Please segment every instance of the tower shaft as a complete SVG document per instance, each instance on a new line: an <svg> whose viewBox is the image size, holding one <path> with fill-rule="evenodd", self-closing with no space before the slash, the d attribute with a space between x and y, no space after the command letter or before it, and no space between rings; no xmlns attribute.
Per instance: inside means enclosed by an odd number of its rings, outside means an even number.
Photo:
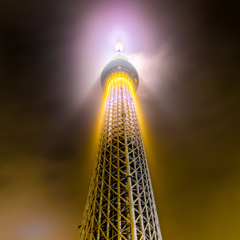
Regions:
<svg viewBox="0 0 240 240"><path fill-rule="evenodd" d="M79 231L78 240L101 240L105 239L124 240L130 239L135 240L139 239L144 240L162 240L151 183L143 142L139 125L135 102L133 86L131 79L126 73L118 71L108 77L106 88L106 100L102 126L100 140L100 144L97 158L94 168L88 197L81 226Z"/></svg>

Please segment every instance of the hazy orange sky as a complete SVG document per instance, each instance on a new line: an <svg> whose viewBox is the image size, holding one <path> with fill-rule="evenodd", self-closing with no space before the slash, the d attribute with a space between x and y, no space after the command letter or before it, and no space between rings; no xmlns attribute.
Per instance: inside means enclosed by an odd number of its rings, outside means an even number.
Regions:
<svg viewBox="0 0 240 240"><path fill-rule="evenodd" d="M0 74L0 162L0 240L57 240L76 239L86 199L97 148L99 123L104 95L100 83L100 75L103 68L115 53L114 44L120 40L124 45L124 53L138 70L140 82L137 94L138 102L141 113L141 124L157 208L163 240L240 240L240 81L240 40L237 2L231 1L224 3L199 0L127 1L27 1L5 1L1 2L0 27L1 25L0 50L1 69Z"/></svg>

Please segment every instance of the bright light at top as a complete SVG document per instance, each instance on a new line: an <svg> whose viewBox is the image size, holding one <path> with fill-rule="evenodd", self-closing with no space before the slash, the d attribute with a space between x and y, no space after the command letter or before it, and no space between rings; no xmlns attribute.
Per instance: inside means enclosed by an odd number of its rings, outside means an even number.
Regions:
<svg viewBox="0 0 240 240"><path fill-rule="evenodd" d="M115 46L115 50L119 53L121 53L123 50L123 45L121 43L117 43Z"/></svg>

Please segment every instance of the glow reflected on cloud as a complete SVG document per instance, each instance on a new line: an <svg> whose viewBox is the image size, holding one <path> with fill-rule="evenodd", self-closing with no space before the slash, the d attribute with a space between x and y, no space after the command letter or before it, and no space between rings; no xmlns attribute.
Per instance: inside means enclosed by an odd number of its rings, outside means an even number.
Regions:
<svg viewBox="0 0 240 240"><path fill-rule="evenodd" d="M107 3L96 4L96 6L90 9L84 20L84 30L80 31L77 28L72 30L76 37L72 46L75 57L73 64L74 79L75 87L72 91L72 96L75 106L81 106L93 88L94 84L98 83L101 72L104 67L116 53L115 48L115 43L124 43L124 51L125 55L128 55L139 50L139 49L144 50L152 46L153 38L151 23L142 13L143 9L137 5L131 2L124 3L120 2L105 2ZM83 21L79 21L80 26ZM89 51L89 46L91 46L91 50ZM99 89L101 88L99 83Z"/></svg>
<svg viewBox="0 0 240 240"><path fill-rule="evenodd" d="M141 53L132 54L128 57L130 62L133 64L137 71L139 76L139 84L138 95L141 96L148 97L152 97L152 93L157 99L159 96L159 86L165 84L165 76L167 71L169 71L168 68L168 48L162 48L155 52L156 53L148 54L144 53L140 52ZM157 88L158 92L155 92ZM147 87L147 92L146 90Z"/></svg>
<svg viewBox="0 0 240 240"><path fill-rule="evenodd" d="M37 239L46 239L49 235L51 231L51 224L45 221L32 221L33 222L29 223L28 224L23 226L22 229L21 233L20 233L22 237L27 240L28 239L36 240Z"/></svg>

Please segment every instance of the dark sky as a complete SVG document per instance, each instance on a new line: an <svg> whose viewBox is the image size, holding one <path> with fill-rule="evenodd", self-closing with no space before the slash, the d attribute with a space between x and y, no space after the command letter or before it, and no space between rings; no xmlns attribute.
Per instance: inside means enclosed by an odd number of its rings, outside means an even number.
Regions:
<svg viewBox="0 0 240 240"><path fill-rule="evenodd" d="M236 1L205 1L201 0L123 1L53 1L24 1L2 0L0 7L0 138L0 240L64 240L76 239L86 199L96 152L102 107L103 92L100 86L100 77L101 71L115 53L114 44L120 40L124 45L124 53L137 68L140 78L140 85L137 93L142 130L162 233L164 240L240 240L240 55L239 8Z"/></svg>

